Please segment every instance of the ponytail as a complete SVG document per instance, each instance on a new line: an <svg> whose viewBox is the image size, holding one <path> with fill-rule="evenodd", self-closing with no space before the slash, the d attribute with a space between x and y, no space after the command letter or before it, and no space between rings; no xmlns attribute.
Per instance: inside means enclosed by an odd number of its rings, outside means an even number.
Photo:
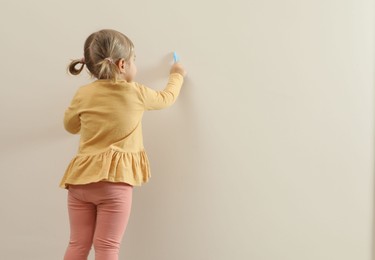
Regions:
<svg viewBox="0 0 375 260"><path fill-rule="evenodd" d="M73 60L68 66L68 70L71 75L76 75L81 74L79 73L83 70L85 63L84 59L79 59L81 60L75 59L77 60ZM79 64L81 64L81 65L78 69L75 67Z"/></svg>
<svg viewBox="0 0 375 260"><path fill-rule="evenodd" d="M115 62L114 62L112 58L109 57L104 59L97 64L98 70L99 68L98 74L98 78L101 79L116 79L118 76L120 72Z"/></svg>

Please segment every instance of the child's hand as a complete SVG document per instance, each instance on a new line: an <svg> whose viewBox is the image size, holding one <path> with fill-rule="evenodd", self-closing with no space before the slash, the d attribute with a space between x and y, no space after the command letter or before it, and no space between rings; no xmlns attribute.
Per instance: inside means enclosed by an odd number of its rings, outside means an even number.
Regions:
<svg viewBox="0 0 375 260"><path fill-rule="evenodd" d="M171 68L170 73L170 74L174 73L178 73L184 77L185 77L187 73L183 67L179 62L175 63L174 63Z"/></svg>

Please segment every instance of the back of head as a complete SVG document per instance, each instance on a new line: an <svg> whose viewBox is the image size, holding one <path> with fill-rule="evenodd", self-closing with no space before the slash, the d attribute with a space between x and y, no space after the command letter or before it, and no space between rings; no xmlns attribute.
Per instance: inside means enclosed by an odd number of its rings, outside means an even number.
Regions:
<svg viewBox="0 0 375 260"><path fill-rule="evenodd" d="M91 34L86 40L84 46L84 59L80 60L73 60L69 66L69 72L74 75L78 75L82 70L85 63L91 75L99 79L118 79L120 72L117 64L122 59L128 62L134 53L134 45L128 37L121 33L115 30L105 29ZM79 69L75 68L79 64L83 64Z"/></svg>

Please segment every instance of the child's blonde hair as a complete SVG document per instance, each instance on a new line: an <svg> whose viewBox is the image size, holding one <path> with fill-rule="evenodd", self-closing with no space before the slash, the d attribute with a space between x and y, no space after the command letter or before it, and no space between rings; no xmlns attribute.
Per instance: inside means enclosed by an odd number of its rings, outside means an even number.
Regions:
<svg viewBox="0 0 375 260"><path fill-rule="evenodd" d="M119 68L116 66L120 59L124 59L127 63L134 54L134 46L131 40L123 34L114 30L105 29L91 34L86 40L84 46L84 58L73 60L68 67L70 74L77 75L82 71L85 64L91 75L99 79L118 79L120 74ZM83 64L77 70L76 66L79 64Z"/></svg>

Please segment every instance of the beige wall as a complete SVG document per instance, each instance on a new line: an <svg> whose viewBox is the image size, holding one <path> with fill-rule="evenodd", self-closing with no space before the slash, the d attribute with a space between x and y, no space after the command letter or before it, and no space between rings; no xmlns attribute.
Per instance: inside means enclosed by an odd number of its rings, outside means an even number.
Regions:
<svg viewBox="0 0 375 260"><path fill-rule="evenodd" d="M65 67L71 58L81 58L83 41L93 31L104 28L119 29L135 42L139 72L137 80L156 89L161 89L166 79L173 49L177 51L189 72L181 97L172 109L145 114L144 136L154 175L149 184L135 190L133 211L121 252L121 259L196 260L252 259L257 260L372 260L373 207L374 185L373 175L374 65L374 3L370 0L298 0L167 1L103 1L54 1L5 1L0 10L1 48L1 77L0 114L1 118L0 159L2 182L0 193L1 218L0 225L0 259L19 260L42 260L61 259L68 239L68 222L65 202L66 192L58 188L58 183L68 163L77 149L77 138L66 133L62 127L62 114L76 89L88 80L87 76L72 77L65 74Z"/></svg>

